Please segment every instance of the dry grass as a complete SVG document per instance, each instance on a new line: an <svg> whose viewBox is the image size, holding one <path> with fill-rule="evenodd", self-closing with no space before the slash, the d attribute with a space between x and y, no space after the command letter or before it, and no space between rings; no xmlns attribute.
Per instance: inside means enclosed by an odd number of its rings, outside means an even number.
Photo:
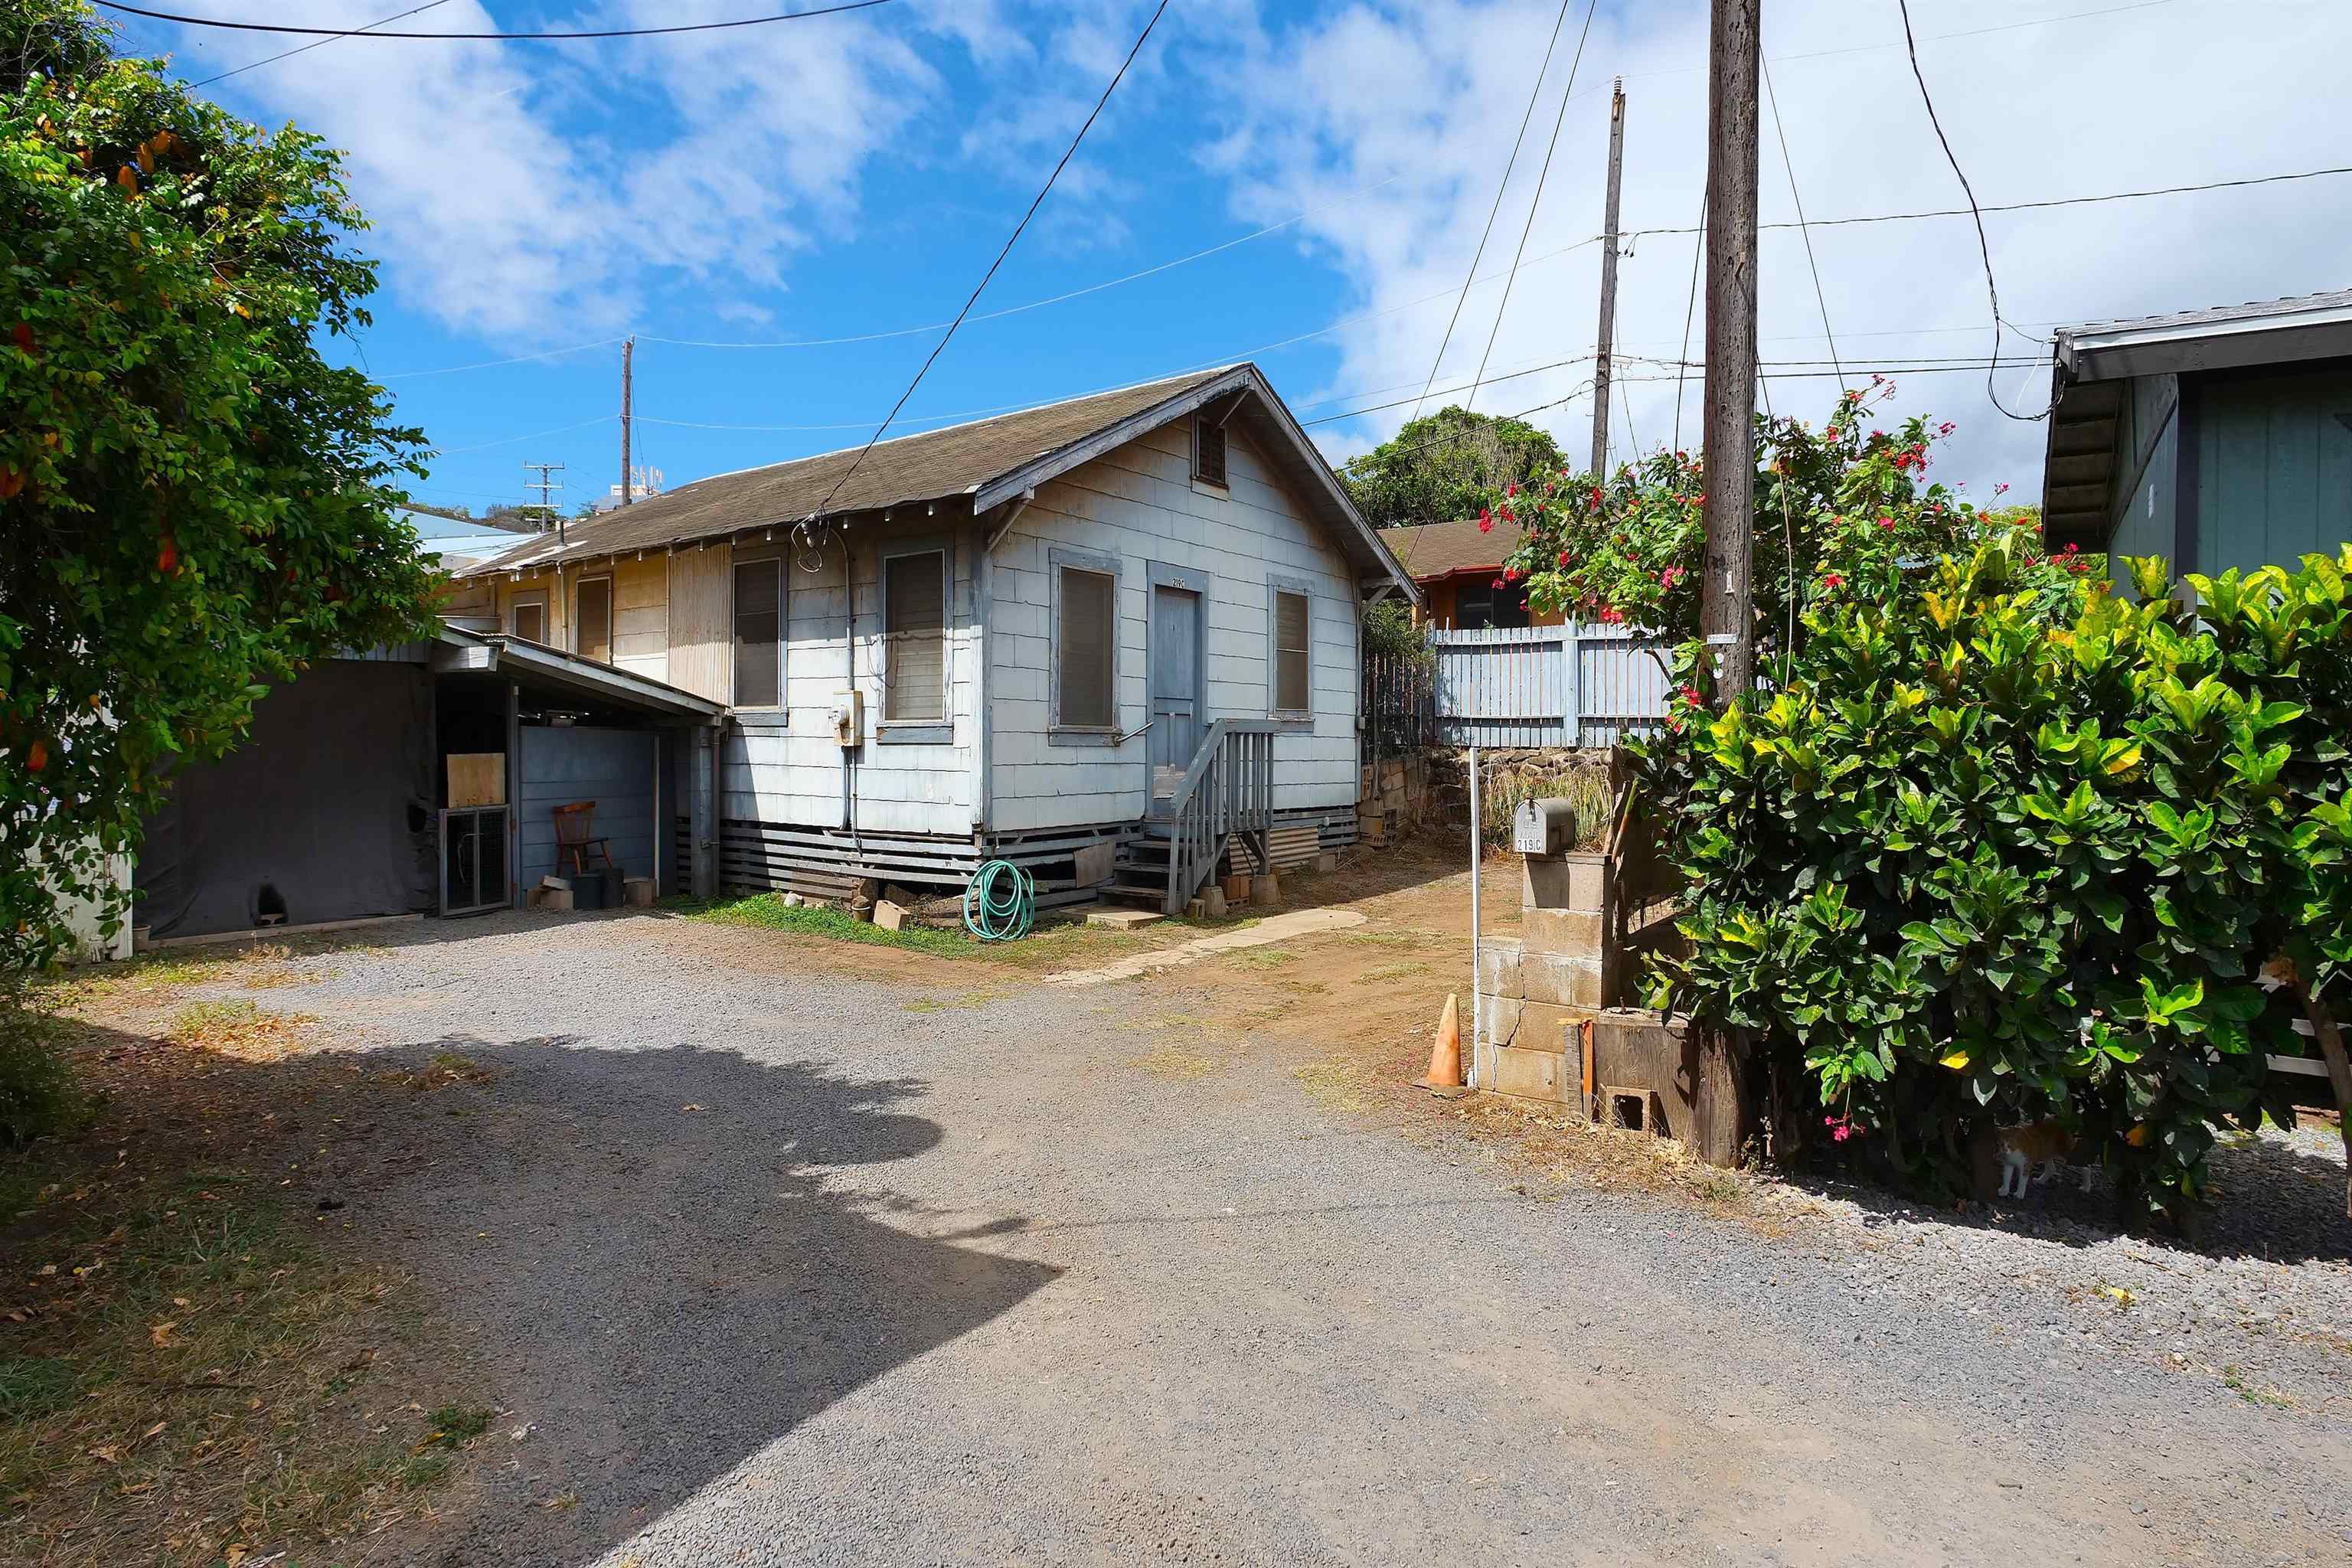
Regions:
<svg viewBox="0 0 2352 1568"><path fill-rule="evenodd" d="M1762 1222L1764 1216L1748 1176L1699 1163L1674 1138L1575 1120L1566 1110L1554 1111L1479 1093L1449 1108L1457 1130L1527 1173L1552 1181L1578 1183L1607 1192L1647 1194L1693 1203L1717 1215Z"/></svg>
<svg viewBox="0 0 2352 1568"><path fill-rule="evenodd" d="M1128 1065L1159 1078L1174 1081L1185 1081L1209 1076L1225 1065L1223 1061L1172 1046L1159 1048L1130 1060Z"/></svg>
<svg viewBox="0 0 2352 1568"><path fill-rule="evenodd" d="M408 1494L440 1479L446 1463L420 1473L411 1450L429 1424L373 1386L377 1338L401 1283L385 1270L331 1258L279 1201L267 1178L202 1163L168 1174L127 1160L79 1169L68 1158L15 1211L16 1251L26 1267L5 1286L9 1352L0 1359L0 1497L9 1510L10 1560L194 1565L277 1546L350 1542L415 1505Z"/></svg>
<svg viewBox="0 0 2352 1568"><path fill-rule="evenodd" d="M196 949L185 952L142 956L125 963L80 966L48 983L50 1001L61 1010L164 1002L199 985L233 983L250 990L290 984L305 976L294 966L295 950L281 942L256 942L251 943Z"/></svg>
<svg viewBox="0 0 2352 1568"><path fill-rule="evenodd" d="M183 1006L171 1023L168 1037L179 1044L247 1060L270 1060L294 1054L310 1042L310 1026L319 1022L313 1016L267 1012L251 1001L239 999L228 1001L199 1001Z"/></svg>

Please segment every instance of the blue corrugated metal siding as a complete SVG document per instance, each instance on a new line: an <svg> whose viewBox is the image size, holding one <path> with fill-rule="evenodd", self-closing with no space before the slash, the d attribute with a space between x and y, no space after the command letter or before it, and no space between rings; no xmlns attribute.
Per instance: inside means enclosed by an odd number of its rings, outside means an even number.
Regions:
<svg viewBox="0 0 2352 1568"><path fill-rule="evenodd" d="M582 727L527 726L520 731L520 796L517 822L520 842L521 886L528 889L556 869L552 806L584 800L595 801L593 834L609 838L612 857L627 876L651 876L654 867L656 732Z"/></svg>
<svg viewBox="0 0 2352 1568"><path fill-rule="evenodd" d="M1437 738L1445 744L1516 748L1611 745L1625 738L1654 731L1664 716L1667 680L1649 641L1618 627L1574 626L1435 632Z"/></svg>
<svg viewBox="0 0 2352 1568"><path fill-rule="evenodd" d="M2352 412L2352 374L2299 375L2216 382L2202 389L2198 419L2198 570L2209 574L2270 563L2293 566L2305 552L2334 552L2352 537L2352 436L2340 416Z"/></svg>

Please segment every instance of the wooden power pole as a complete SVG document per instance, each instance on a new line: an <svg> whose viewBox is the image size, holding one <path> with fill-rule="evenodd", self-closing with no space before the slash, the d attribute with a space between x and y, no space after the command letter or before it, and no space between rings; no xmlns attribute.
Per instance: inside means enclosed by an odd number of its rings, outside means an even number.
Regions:
<svg viewBox="0 0 2352 1568"><path fill-rule="evenodd" d="M1751 689L1756 658L1751 583L1756 356L1760 0L1711 0L1704 408L1705 497L1702 508L1705 552L1700 627L1714 656L1717 700L1726 702Z"/></svg>
<svg viewBox="0 0 2352 1568"><path fill-rule="evenodd" d="M1606 189L1603 252L1601 261L1600 310L1595 364L1595 403L1591 445L1591 471L1596 477L1605 473L1611 401L1619 237L1622 162L1626 100L1621 78L1613 84Z"/></svg>
<svg viewBox="0 0 2352 1568"><path fill-rule="evenodd" d="M625 339L624 347L620 426L621 433L620 454L621 458L620 505L625 508L632 501L632 454L631 447L633 400L633 360L634 340L634 336Z"/></svg>

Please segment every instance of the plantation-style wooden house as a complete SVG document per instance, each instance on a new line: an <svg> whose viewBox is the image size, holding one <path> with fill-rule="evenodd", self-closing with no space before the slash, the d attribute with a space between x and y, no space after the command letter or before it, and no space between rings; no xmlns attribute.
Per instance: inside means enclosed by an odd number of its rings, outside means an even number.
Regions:
<svg viewBox="0 0 2352 1568"><path fill-rule="evenodd" d="M1238 842L1244 859L1352 840L1358 795L1359 616L1368 593L1416 590L1260 372L1246 363L1118 390L840 452L722 475L528 541L457 574L450 623L502 640L543 645L725 705L725 716L667 754L672 819L698 889L793 889L830 897L861 876L948 889L993 857L1032 868L1044 902L1089 898L1114 886L1155 907L1179 908Z"/></svg>

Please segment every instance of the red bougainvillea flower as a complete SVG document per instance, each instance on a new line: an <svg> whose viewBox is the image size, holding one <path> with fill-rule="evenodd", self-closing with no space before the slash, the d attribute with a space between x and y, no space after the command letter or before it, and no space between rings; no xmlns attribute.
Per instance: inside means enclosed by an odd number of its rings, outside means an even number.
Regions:
<svg viewBox="0 0 2352 1568"><path fill-rule="evenodd" d="M1564 549L1558 553L1558 565L1564 569L1569 566L1570 559L1570 552Z"/></svg>
<svg viewBox="0 0 2352 1568"><path fill-rule="evenodd" d="M1881 516L1877 521L1877 525L1881 530L1891 531L1896 526L1892 517Z"/></svg>
<svg viewBox="0 0 2352 1568"><path fill-rule="evenodd" d="M1606 605L1600 608L1597 613L1598 619L1606 624L1614 625L1622 624L1625 618L1621 611L1612 605Z"/></svg>
<svg viewBox="0 0 2352 1568"><path fill-rule="evenodd" d="M1938 437L1949 437L1956 428L1956 425L1950 421L1944 421L1937 428Z"/></svg>
<svg viewBox="0 0 2352 1568"><path fill-rule="evenodd" d="M2011 486L2006 482L2000 482L1994 488L1994 492L1997 497L2006 492Z"/></svg>
<svg viewBox="0 0 2352 1568"><path fill-rule="evenodd" d="M1491 512L1486 509L1482 508L1478 520L1478 524L1482 533L1491 532L1493 525L1493 518Z"/></svg>
<svg viewBox="0 0 2352 1568"><path fill-rule="evenodd" d="M1702 703L1704 700L1701 691L1695 686L1686 685L1679 689L1677 695L1683 701L1695 705Z"/></svg>
<svg viewBox="0 0 2352 1568"><path fill-rule="evenodd" d="M1847 1141L1860 1131L1853 1122L1850 1118L1839 1116L1829 1116L1824 1118L1824 1125L1830 1131L1834 1141L1840 1142Z"/></svg>
<svg viewBox="0 0 2352 1568"><path fill-rule="evenodd" d="M1514 480L1507 482L1506 492L1507 497L1515 498L1518 492L1517 483Z"/></svg>
<svg viewBox="0 0 2352 1568"><path fill-rule="evenodd" d="M1515 511L1507 504L1501 510L1499 514L1500 521L1507 522L1517 522Z"/></svg>
<svg viewBox="0 0 2352 1568"><path fill-rule="evenodd" d="M1503 589L1507 584L1505 578L1499 577L1492 581L1490 586L1495 589Z"/></svg>
<svg viewBox="0 0 2352 1568"><path fill-rule="evenodd" d="M168 575L175 572L178 563L176 542L173 535L166 533L161 541L157 557L157 572Z"/></svg>
<svg viewBox="0 0 2352 1568"><path fill-rule="evenodd" d="M1503 570L1502 581L1507 584L1516 581L1518 574L1516 568L1507 567Z"/></svg>
<svg viewBox="0 0 2352 1568"><path fill-rule="evenodd" d="M1843 582L1842 575L1834 573L1825 574L1822 579L1822 584L1824 588L1833 590L1842 586Z"/></svg>
<svg viewBox="0 0 2352 1568"><path fill-rule="evenodd" d="M1597 486L1591 489L1590 498L1590 510L1596 511L1601 508L1602 498L1602 490Z"/></svg>

